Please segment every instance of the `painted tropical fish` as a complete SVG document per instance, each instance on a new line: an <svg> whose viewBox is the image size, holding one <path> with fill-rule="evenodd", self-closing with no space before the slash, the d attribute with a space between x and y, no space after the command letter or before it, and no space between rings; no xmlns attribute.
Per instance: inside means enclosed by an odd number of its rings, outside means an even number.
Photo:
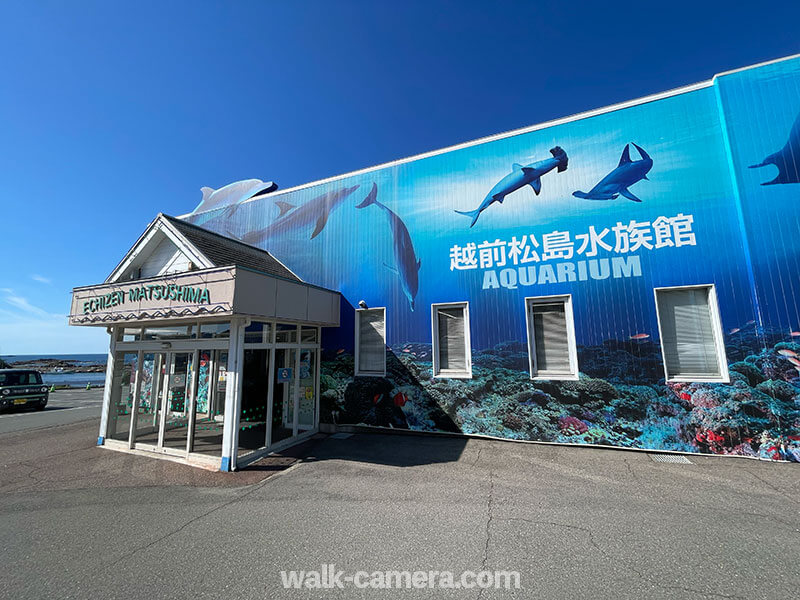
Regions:
<svg viewBox="0 0 800 600"><path fill-rule="evenodd" d="M331 213L349 196L360 186L353 186L325 193L299 206L296 206L284 201L275 201L280 211L277 219L265 228L247 233L237 238L246 243L256 245L262 243L277 233L283 233L308 227L312 224L315 225L309 239L314 239L324 228ZM234 232L229 231L230 235L237 237Z"/></svg>
<svg viewBox="0 0 800 600"><path fill-rule="evenodd" d="M769 165L775 165L778 169L778 174L773 180L760 184L765 185L796 183L800 183L800 114L798 114L789 134L789 139L781 150L768 156L761 163L752 165L748 168L758 168Z"/></svg>
<svg viewBox="0 0 800 600"><path fill-rule="evenodd" d="M226 206L235 206L244 201L260 195L269 193L277 190L278 186L273 182L264 182L258 179L250 179L229 184L219 189L215 190L209 187L201 187L202 199L200 203L191 213L194 214Z"/></svg>
<svg viewBox="0 0 800 600"><path fill-rule="evenodd" d="M553 157L523 166L517 163L512 164L512 172L499 181L491 190L477 209L470 211L454 211L473 219L470 227L474 226L481 212L496 202L502 203L507 195L529 184L537 196L541 190L541 176L554 169L561 173L568 168L568 158L566 153L561 147L557 146L550 150Z"/></svg>
<svg viewBox="0 0 800 600"><path fill-rule="evenodd" d="M630 144L626 144L617 167L607 175L595 186L588 192L577 191L573 192L573 196L584 199L595 200L612 200L621 195L635 202L642 202L642 200L635 196L628 188L643 179L647 179L647 174L653 166L653 160L641 147L634 143L633 144L641 156L641 160L633 161L630 156Z"/></svg>
<svg viewBox="0 0 800 600"><path fill-rule="evenodd" d="M384 265L397 275L400 279L403 292L409 301L411 310L415 310L415 299L419 288L418 272L421 266L421 260L417 259L411 238L404 222L394 212L377 200L377 185L373 183L372 189L364 201L355 207L361 209L374 205L383 210L388 218L392 232L395 266Z"/></svg>

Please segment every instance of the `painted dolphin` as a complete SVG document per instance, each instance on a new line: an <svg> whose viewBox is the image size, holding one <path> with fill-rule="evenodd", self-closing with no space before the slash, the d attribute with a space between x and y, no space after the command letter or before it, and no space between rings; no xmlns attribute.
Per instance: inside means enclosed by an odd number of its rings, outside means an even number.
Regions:
<svg viewBox="0 0 800 600"><path fill-rule="evenodd" d="M258 179L250 179L229 184L217 190L207 187L201 187L202 199L200 203L192 212L192 214L211 210L225 206L232 206L256 196L277 190L278 186L273 182L264 182Z"/></svg>
<svg viewBox="0 0 800 600"><path fill-rule="evenodd" d="M584 199L595 200L612 200L621 195L630 200L637 202L643 201L635 196L628 188L643 179L647 179L647 174L653 166L653 160L641 147L634 143L633 144L641 156L641 160L632 161L630 155L630 144L626 144L617 167L607 175L595 186L588 192L577 191L573 192L573 196Z"/></svg>
<svg viewBox="0 0 800 600"><path fill-rule="evenodd" d="M773 180L760 184L767 185L793 183L800 183L800 114L798 114L790 132L788 141L781 150L766 157L760 164L752 165L748 168L758 168L769 165L775 165L778 169L778 174Z"/></svg>
<svg viewBox="0 0 800 600"><path fill-rule="evenodd" d="M418 274L422 261L417 259L409 233L403 221L393 211L377 200L377 185L373 183L372 189L364 201L356 206L357 209L363 209L373 204L383 210L388 218L392 232L395 267L386 265L391 271L399 276L403 292L409 301L411 310L415 310L415 298L417 294L419 285Z"/></svg>
<svg viewBox="0 0 800 600"><path fill-rule="evenodd" d="M550 150L553 157L523 166L517 163L512 164L512 172L499 181L490 191L478 208L472 211L454 211L460 214L473 218L470 227L474 226L481 212L495 202L502 203L507 195L527 185L531 186L537 196L541 190L541 182L540 177L555 168L560 172L566 170L568 165L568 157L564 150L558 146Z"/></svg>
<svg viewBox="0 0 800 600"><path fill-rule="evenodd" d="M261 243L276 234L304 228L315 224L309 239L315 238L324 228L331 213L351 194L360 186L353 186L325 193L299 206L296 206L284 201L275 201L280 211L277 219L265 228L247 233L237 238L244 242L253 245ZM229 235L237 236L234 232L229 231Z"/></svg>

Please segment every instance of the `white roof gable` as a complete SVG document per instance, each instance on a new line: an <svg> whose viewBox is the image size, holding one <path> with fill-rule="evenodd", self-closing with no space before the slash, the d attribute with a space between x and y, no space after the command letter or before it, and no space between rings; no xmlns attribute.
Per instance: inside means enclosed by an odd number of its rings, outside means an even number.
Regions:
<svg viewBox="0 0 800 600"><path fill-rule="evenodd" d="M212 268L216 266L184 237L163 215L159 214L108 277L105 283L110 283L187 271L194 269Z"/></svg>

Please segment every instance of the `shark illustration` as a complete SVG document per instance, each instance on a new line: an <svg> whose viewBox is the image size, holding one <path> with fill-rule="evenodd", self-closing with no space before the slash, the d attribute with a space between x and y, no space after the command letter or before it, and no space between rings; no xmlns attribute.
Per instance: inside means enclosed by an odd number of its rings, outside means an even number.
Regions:
<svg viewBox="0 0 800 600"><path fill-rule="evenodd" d="M201 203L194 209L193 214L206 211L225 206L234 206L244 201L260 195L275 191L279 187L273 182L264 182L258 179L250 179L229 184L217 190L207 187L201 187L202 197Z"/></svg>
<svg viewBox="0 0 800 600"><path fill-rule="evenodd" d="M566 153L561 147L557 146L550 150L553 157L523 166L517 163L512 164L512 172L499 181L491 190L477 209L470 211L454 211L460 214L473 218L470 227L474 226L481 212L496 202L502 203L507 195L529 184L537 196L541 190L541 176L556 168L558 172L562 172L568 168L568 158Z"/></svg>
<svg viewBox="0 0 800 600"><path fill-rule="evenodd" d="M626 144L617 167L607 175L595 186L588 192L577 191L573 192L573 196L584 199L595 200L610 200L615 199L620 195L634 202L642 202L642 200L635 196L628 188L643 179L648 179L646 175L651 169L653 165L653 160L641 147L634 143L632 145L636 148L641 156L641 160L632 161L630 155L630 144Z"/></svg>
<svg viewBox="0 0 800 600"><path fill-rule="evenodd" d="M777 152L766 157L760 164L752 165L748 168L758 168L769 165L775 165L778 169L778 174L773 180L760 184L767 185L793 183L800 183L800 114L798 114L789 134L789 138L783 148Z"/></svg>
<svg viewBox="0 0 800 600"><path fill-rule="evenodd" d="M254 246L259 244L276 234L304 228L315 224L309 239L314 239L324 228L331 213L351 194L360 186L353 186L325 193L299 206L294 205L284 201L275 201L280 211L277 219L265 228L247 233L237 239ZM235 232L228 232L236 238Z"/></svg>
<svg viewBox="0 0 800 600"><path fill-rule="evenodd" d="M405 224L393 211L377 200L377 185L373 183L372 189L364 201L356 206L357 209L362 209L374 204L384 211L389 221L393 238L394 266L384 265L397 275L400 279L403 292L409 301L411 310L415 310L415 298L417 294L419 285L418 274L422 261L417 259L409 233Z"/></svg>

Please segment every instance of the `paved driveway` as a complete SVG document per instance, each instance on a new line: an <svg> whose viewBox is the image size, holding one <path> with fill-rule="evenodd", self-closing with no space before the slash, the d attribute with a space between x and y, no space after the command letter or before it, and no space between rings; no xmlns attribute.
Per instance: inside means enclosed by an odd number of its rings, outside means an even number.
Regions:
<svg viewBox="0 0 800 600"><path fill-rule="evenodd" d="M477 598L795 598L800 582L796 551L800 530L800 470L798 466L709 457L693 458L690 465L657 464L643 453L414 436L360 434L346 439L323 438L304 447L303 460L275 477L264 467L229 475L93 448L96 421L0 436L0 547L4 548L0 568L5 596L16 598L372 598L376 597ZM361 590L352 588L325 590L282 590L280 569L318 569L328 562L345 571L408 570L519 570L522 590Z"/></svg>

